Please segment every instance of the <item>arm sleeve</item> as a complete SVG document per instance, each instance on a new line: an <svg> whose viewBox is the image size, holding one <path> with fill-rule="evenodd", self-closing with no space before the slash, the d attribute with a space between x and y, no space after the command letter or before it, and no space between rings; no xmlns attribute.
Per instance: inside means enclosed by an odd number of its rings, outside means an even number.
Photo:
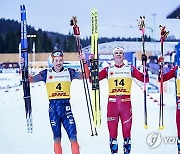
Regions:
<svg viewBox="0 0 180 154"><path fill-rule="evenodd" d="M90 76L90 71L87 63L85 64L84 65L85 72L86 74L86 78L89 78Z"/></svg>
<svg viewBox="0 0 180 154"><path fill-rule="evenodd" d="M81 72L72 68L68 68L68 70L70 74L71 81L74 79L82 79L82 75Z"/></svg>
<svg viewBox="0 0 180 154"><path fill-rule="evenodd" d="M99 81L105 78L107 78L108 74L107 71L108 73L107 69L108 71L108 67L105 68L99 72ZM90 75L89 82L92 83L92 79Z"/></svg>
<svg viewBox="0 0 180 154"><path fill-rule="evenodd" d="M108 77L108 67L106 67L100 71L99 74L99 80L101 80Z"/></svg>
<svg viewBox="0 0 180 154"><path fill-rule="evenodd" d="M169 80L174 77L176 77L176 72L178 68L178 66L175 67L165 74L163 76L163 82ZM160 83L161 77L160 79L160 74L159 72L158 80Z"/></svg>
<svg viewBox="0 0 180 154"><path fill-rule="evenodd" d="M44 70L40 72L36 75L32 76L32 82L36 82L43 81L46 83L47 73L47 69Z"/></svg>
<svg viewBox="0 0 180 154"><path fill-rule="evenodd" d="M83 79L82 72L76 70L71 68L68 68L69 72L70 72L71 80L76 79ZM90 75L90 71L87 64L84 64L84 70L86 74L86 78L89 78Z"/></svg>
<svg viewBox="0 0 180 154"><path fill-rule="evenodd" d="M144 74L139 71L133 66L131 66L132 70L132 77L134 77L140 81L144 82ZM149 82L149 76L147 70L146 72L145 81L146 83Z"/></svg>

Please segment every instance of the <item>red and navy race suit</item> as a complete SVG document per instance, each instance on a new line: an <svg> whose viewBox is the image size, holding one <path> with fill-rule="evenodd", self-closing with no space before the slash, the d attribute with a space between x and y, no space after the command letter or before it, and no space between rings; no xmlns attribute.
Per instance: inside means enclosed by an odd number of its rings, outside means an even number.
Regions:
<svg viewBox="0 0 180 154"><path fill-rule="evenodd" d="M131 88L132 78L134 77L140 81L144 81L143 74L140 72L133 66L123 64L120 66L112 66L104 68L99 74L99 79L101 80L105 78L109 79L108 80L109 90L109 94L107 110L107 119L108 127L110 135L110 138L117 138L118 126L119 118L120 118L122 125L122 129L123 137L126 138L130 138L131 136L130 132L131 132L132 119L131 98ZM148 82L149 81L148 74L146 77L146 82Z"/></svg>
<svg viewBox="0 0 180 154"><path fill-rule="evenodd" d="M48 69L46 69L42 71L37 75L33 76L33 82L44 81L46 84L49 101L50 102L49 107L49 116L50 122L54 137L54 140L60 140L61 138L61 126L62 124L67 133L70 140L76 141L77 139L77 133L75 121L71 110L70 99L70 85L72 80L75 79L79 79L81 75L82 74L74 69L68 68L63 68L60 72L56 72L52 69L46 70Z"/></svg>
<svg viewBox="0 0 180 154"><path fill-rule="evenodd" d="M177 86L176 91L176 98L177 96L176 101L177 101L176 104L177 105L176 110L176 118L177 130L178 138L180 138L180 117L179 119L180 115L180 67L176 66L175 67L170 70L170 71L163 75L163 81L167 81L174 77L176 78L176 88ZM160 82L160 77L159 80Z"/></svg>

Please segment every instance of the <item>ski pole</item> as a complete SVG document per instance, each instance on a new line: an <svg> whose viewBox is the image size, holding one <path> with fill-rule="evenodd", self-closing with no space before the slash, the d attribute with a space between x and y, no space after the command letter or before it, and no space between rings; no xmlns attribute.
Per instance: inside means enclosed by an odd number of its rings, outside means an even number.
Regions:
<svg viewBox="0 0 180 154"><path fill-rule="evenodd" d="M160 104L159 119L159 130L161 130L165 128L164 125L164 118L163 120L164 116L163 109L164 104L163 103L163 60L160 64ZM163 58L163 44L165 40L166 39L168 34L170 34L168 33L170 32L165 30L165 26L163 26L159 25L160 31L160 33L161 37L160 35L161 47L161 55Z"/></svg>
<svg viewBox="0 0 180 154"><path fill-rule="evenodd" d="M92 126L92 121L91 117L93 117L93 115L91 101L90 95L89 88L87 80L85 71L84 64L82 60L80 60L80 65L82 73L83 78L83 82L85 94L87 105L89 119L91 130L91 134L92 132L91 136L97 135L96 127L95 130L95 134L94 134ZM75 16L73 16L71 22L70 20L70 25L73 26L73 31L76 38L76 43L78 50L79 54L83 53L82 52L82 49L80 41L80 36L79 38L80 32L79 27L77 25L77 20ZM89 107L90 105L90 109Z"/></svg>
<svg viewBox="0 0 180 154"><path fill-rule="evenodd" d="M148 128L147 119L147 103L146 99L147 101L146 96L146 80L145 82L146 78L146 63L144 60L142 64L143 65L143 69L144 85L144 128L146 129ZM140 32L141 30L142 36L142 46L143 52L142 52L145 56L145 18L144 16L140 16L140 20L138 25L139 27Z"/></svg>

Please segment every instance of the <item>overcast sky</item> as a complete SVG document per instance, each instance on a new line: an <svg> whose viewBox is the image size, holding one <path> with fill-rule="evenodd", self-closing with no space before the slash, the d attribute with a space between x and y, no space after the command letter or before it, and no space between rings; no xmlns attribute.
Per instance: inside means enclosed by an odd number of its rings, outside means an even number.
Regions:
<svg viewBox="0 0 180 154"><path fill-rule="evenodd" d="M140 37L141 35L138 29L136 20L142 15L146 17L146 34L159 39L159 24L165 25L170 34L180 39L180 19L166 19L166 16L177 8L180 4L180 0L40 0L1 0L0 5L0 18L11 19L15 20L20 21L20 4L25 4L27 11L27 21L29 25L33 26L36 30L40 28L43 30L57 32L64 34L68 34L72 29L69 23L72 16L77 16L78 22L79 27L80 25L81 37L90 36L91 32L91 8L98 8L98 29L100 37ZM155 33L152 32L152 30L155 26ZM151 14L156 14L155 16Z"/></svg>

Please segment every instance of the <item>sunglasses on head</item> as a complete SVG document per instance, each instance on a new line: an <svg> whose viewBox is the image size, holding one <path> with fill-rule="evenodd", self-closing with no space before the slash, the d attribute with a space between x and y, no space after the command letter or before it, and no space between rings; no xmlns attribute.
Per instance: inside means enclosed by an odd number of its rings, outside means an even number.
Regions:
<svg viewBox="0 0 180 154"><path fill-rule="evenodd" d="M61 50L57 51L54 51L51 55L52 57L56 57L63 56L63 51L59 51Z"/></svg>

